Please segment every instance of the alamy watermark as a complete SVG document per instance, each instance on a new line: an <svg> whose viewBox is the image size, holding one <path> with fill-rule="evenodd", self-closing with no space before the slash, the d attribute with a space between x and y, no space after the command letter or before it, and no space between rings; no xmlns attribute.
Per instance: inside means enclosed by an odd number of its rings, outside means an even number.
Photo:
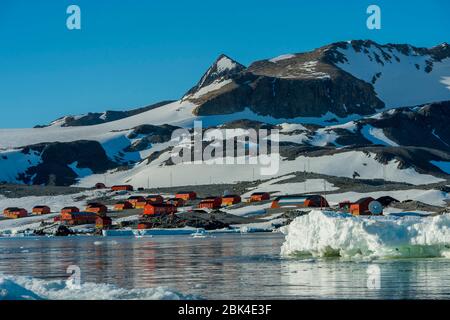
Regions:
<svg viewBox="0 0 450 320"><path fill-rule="evenodd" d="M187 129L178 129L172 132L172 142L176 143L171 153L171 159L174 164L195 164L218 165L246 164L251 165L258 165L261 175L269 176L278 173L280 161L279 146L279 130L275 129L226 129L214 128L203 130L202 121L195 121L192 133Z"/></svg>
<svg viewBox="0 0 450 320"><path fill-rule="evenodd" d="M66 269L66 273L70 275L69 277L66 281L66 286L70 289L74 290L78 290L81 289L81 269L79 266L75 265L71 265Z"/></svg>
<svg viewBox="0 0 450 320"><path fill-rule="evenodd" d="M366 13L370 15L369 16L366 21L366 25L369 30L380 30L381 28L381 8L377 5L372 5L368 6Z"/></svg>
<svg viewBox="0 0 450 320"><path fill-rule="evenodd" d="M368 276L367 281L367 288L371 290L380 290L381 288L381 270L379 266L375 264L370 264L367 269L367 272L366 270Z"/></svg>
<svg viewBox="0 0 450 320"><path fill-rule="evenodd" d="M66 25L67 29L72 30L81 30L81 10L79 6L77 5L71 5L67 7L66 12L69 15L66 20Z"/></svg>

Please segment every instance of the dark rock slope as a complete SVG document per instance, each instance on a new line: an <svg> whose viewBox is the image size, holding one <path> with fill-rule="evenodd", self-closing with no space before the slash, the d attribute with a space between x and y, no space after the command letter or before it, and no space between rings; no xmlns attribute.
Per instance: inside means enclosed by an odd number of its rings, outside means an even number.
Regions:
<svg viewBox="0 0 450 320"><path fill-rule="evenodd" d="M73 141L75 142L61 143L57 142L53 143L44 143L26 147L21 151L26 154L36 150L40 155L42 160L40 164L31 167L18 177L26 184L67 186L75 183L78 177L77 173L70 167L76 163L76 168L83 169L89 169L94 173L102 173L117 166L115 163L109 160L102 146L97 141Z"/></svg>

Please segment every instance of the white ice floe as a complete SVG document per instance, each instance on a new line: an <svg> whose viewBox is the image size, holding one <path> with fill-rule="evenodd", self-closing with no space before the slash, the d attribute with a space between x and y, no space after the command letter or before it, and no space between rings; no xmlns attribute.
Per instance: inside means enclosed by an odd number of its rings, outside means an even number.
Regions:
<svg viewBox="0 0 450 320"><path fill-rule="evenodd" d="M67 281L62 280L52 281L47 281L30 277L3 275L0 274L0 300L98 300L178 300L195 299L195 296L180 294L162 287L137 289L128 289L120 288L110 284L83 283L78 287L72 285Z"/></svg>
<svg viewBox="0 0 450 320"><path fill-rule="evenodd" d="M282 232L287 235L281 249L282 255L287 256L295 255L302 256L357 258L399 258L422 257L440 257L447 256L450 252L450 214L424 218L418 217L357 217L346 214L341 214L333 212L315 210L307 215L298 217L288 226L282 228Z"/></svg>

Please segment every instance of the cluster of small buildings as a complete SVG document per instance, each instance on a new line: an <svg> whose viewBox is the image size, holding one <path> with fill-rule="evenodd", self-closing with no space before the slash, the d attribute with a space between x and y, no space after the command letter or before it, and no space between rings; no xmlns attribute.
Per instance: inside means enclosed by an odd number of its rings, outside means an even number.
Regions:
<svg viewBox="0 0 450 320"><path fill-rule="evenodd" d="M127 199L118 201L114 206L114 211L120 211L134 209L141 209L143 218L167 216L174 215L180 207L191 205L201 209L217 209L238 204L242 202L241 196L236 194L229 194L222 196L210 196L199 200L195 191L180 191L173 197L166 199L158 193L146 196L138 195L131 195ZM54 220L63 224L73 226L87 224L95 224L97 229L109 229L112 225L112 219L107 216L108 208L103 203L94 202L88 204L83 212L78 207L71 206L63 208L60 213ZM307 195L295 195L279 196L273 199L268 192L254 192L246 202L252 203L268 201L272 200L269 211L283 211L302 208L330 208L329 204L323 196L315 194ZM339 203L337 210L341 212L347 212L353 215L371 215L371 203L376 201L378 205L385 206L396 200L386 196L376 200L370 197L366 197L354 202L346 201ZM4 217L15 219L30 216L26 209L15 207L10 207L3 210ZM50 207L43 205L37 205L32 210L32 215L43 215L52 213ZM116 185L111 187L112 191L128 193L134 191L133 185ZM93 188L98 189L108 188L102 183L98 183Z"/></svg>
<svg viewBox="0 0 450 320"><path fill-rule="evenodd" d="M26 217L30 216L27 210L23 208L13 207L8 207L3 210L3 215L8 218L12 219L16 219ZM42 205L43 206L39 205L40 206L35 206L32 210L32 214L35 215L41 215L48 214L51 212L50 207Z"/></svg>
<svg viewBox="0 0 450 320"><path fill-rule="evenodd" d="M108 210L106 206L100 203L89 203L83 212L80 211L79 208L73 206L62 208L60 215L54 219L66 225L74 226L76 225L91 224L95 224L97 229L107 229L111 227L112 223L112 219L109 217L107 215Z"/></svg>

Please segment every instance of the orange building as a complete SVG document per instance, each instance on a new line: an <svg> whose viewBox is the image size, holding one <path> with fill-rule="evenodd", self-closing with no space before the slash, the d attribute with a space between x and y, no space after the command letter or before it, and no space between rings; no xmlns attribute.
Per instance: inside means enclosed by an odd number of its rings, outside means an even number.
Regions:
<svg viewBox="0 0 450 320"><path fill-rule="evenodd" d="M143 214L145 216L156 216L169 214L173 214L177 212L177 208L174 206L170 204L164 204L150 203L145 206Z"/></svg>
<svg viewBox="0 0 450 320"><path fill-rule="evenodd" d="M4 213L3 211L5 217L13 219L23 218L28 216L28 214L27 210L23 209L24 208L11 207L9 208L4 209Z"/></svg>
<svg viewBox="0 0 450 320"><path fill-rule="evenodd" d="M250 198L250 202L258 202L268 200L270 200L270 194L266 192L256 192L252 194Z"/></svg>
<svg viewBox="0 0 450 320"><path fill-rule="evenodd" d="M48 206L36 206L32 209L32 213L38 215L48 214L52 211L51 210Z"/></svg>
<svg viewBox="0 0 450 320"><path fill-rule="evenodd" d="M137 209L144 209L147 204L149 203L148 201L144 199L143 201L139 201L135 203L134 208Z"/></svg>
<svg viewBox="0 0 450 320"><path fill-rule="evenodd" d="M369 205L373 200L374 202L374 198L370 197L367 197L360 199L350 205L350 213L357 216L362 215L371 215L370 211L369 210Z"/></svg>
<svg viewBox="0 0 450 320"><path fill-rule="evenodd" d="M329 207L327 200L323 196L319 195L304 195L294 196L290 196L282 196L278 197L272 202L271 207L272 209L287 208L316 208Z"/></svg>
<svg viewBox="0 0 450 320"><path fill-rule="evenodd" d="M106 214L108 210L106 206L100 203L89 203L85 211L87 212L91 212L100 215L104 215Z"/></svg>
<svg viewBox="0 0 450 320"><path fill-rule="evenodd" d="M241 202L241 197L238 195L229 195L222 197L222 200L221 205L223 206L227 206L236 204Z"/></svg>
<svg viewBox="0 0 450 320"><path fill-rule="evenodd" d="M91 212L74 212L70 213L69 212L65 213L62 213L61 216L60 221L65 224L70 225L96 224L96 218L98 217L95 213Z"/></svg>
<svg viewBox="0 0 450 320"><path fill-rule="evenodd" d="M61 210L61 214L68 213L73 213L80 212L80 211L77 207L71 206L73 207L65 207Z"/></svg>
<svg viewBox="0 0 450 320"><path fill-rule="evenodd" d="M141 202L146 202L146 199L142 196L130 196L127 201L131 204L133 208L136 208L136 203Z"/></svg>
<svg viewBox="0 0 450 320"><path fill-rule="evenodd" d="M198 204L198 208L216 209L220 208L222 203L222 199L219 197L208 197L201 200L202 201Z"/></svg>
<svg viewBox="0 0 450 320"><path fill-rule="evenodd" d="M112 186L111 189L113 191L132 191L134 190L133 186L129 185L114 185L116 186Z"/></svg>
<svg viewBox="0 0 450 320"><path fill-rule="evenodd" d="M133 205L128 201L119 201L114 205L114 209L115 211L119 211L131 209L133 208Z"/></svg>
<svg viewBox="0 0 450 320"><path fill-rule="evenodd" d="M175 196L175 198L179 198L184 200L185 201L195 200L197 197L197 196L196 192L190 191L179 191Z"/></svg>

